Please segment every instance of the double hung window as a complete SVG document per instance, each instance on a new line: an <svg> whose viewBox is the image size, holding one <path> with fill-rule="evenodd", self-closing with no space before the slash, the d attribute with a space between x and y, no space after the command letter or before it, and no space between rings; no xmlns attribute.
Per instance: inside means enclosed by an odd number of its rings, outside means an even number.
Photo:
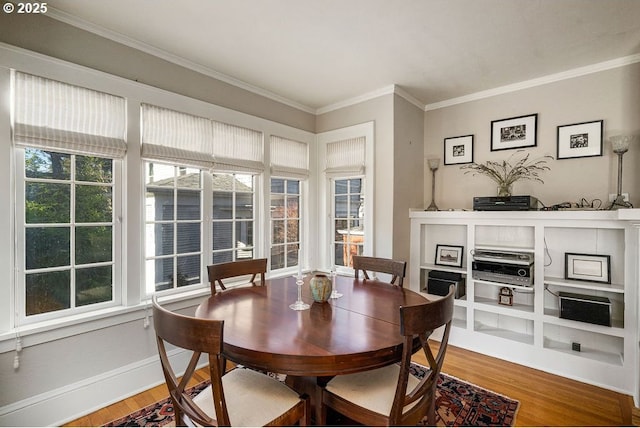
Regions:
<svg viewBox="0 0 640 428"><path fill-rule="evenodd" d="M121 216L121 159L125 153L125 99L111 95L15 71L13 78L14 110L13 130L17 169L22 172L17 180L16 217L18 250L16 256L20 274L17 279L17 312L21 320L29 322L120 303L121 262L115 250L121 239L121 229L116 219Z"/></svg>
<svg viewBox="0 0 640 428"><path fill-rule="evenodd" d="M302 185L308 178L308 144L272 135L270 139L271 166L270 201L270 265L271 271L295 267L302 261L298 260L302 239Z"/></svg>

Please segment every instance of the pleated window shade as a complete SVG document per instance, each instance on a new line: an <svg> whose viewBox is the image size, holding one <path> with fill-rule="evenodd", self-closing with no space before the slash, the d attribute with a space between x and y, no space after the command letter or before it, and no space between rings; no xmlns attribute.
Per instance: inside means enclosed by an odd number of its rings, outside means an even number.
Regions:
<svg viewBox="0 0 640 428"><path fill-rule="evenodd" d="M218 171L240 172L251 173L260 173L264 171L263 140L262 133L254 130L215 121L212 121L213 133L213 151L215 162L214 169Z"/></svg>
<svg viewBox="0 0 640 428"><path fill-rule="evenodd" d="M272 135L270 141L271 175L288 178L307 179L309 175L308 158L308 144Z"/></svg>
<svg viewBox="0 0 640 428"><path fill-rule="evenodd" d="M124 157L127 148L125 140L126 124L125 102L124 98L16 71L14 77L15 102L14 107L14 140L17 145L23 147L35 147L48 150L116 158Z"/></svg>
<svg viewBox="0 0 640 428"><path fill-rule="evenodd" d="M366 160L365 155L365 137L360 137L356 138L348 139L328 143L326 149L326 167L325 172L329 174L338 174L342 173L355 174L363 174L365 169L365 164Z"/></svg>
<svg viewBox="0 0 640 428"><path fill-rule="evenodd" d="M145 160L165 162L180 165L191 166L208 169L212 169L214 165L213 148L213 131L210 120L192 115L150 105L142 104L142 156Z"/></svg>

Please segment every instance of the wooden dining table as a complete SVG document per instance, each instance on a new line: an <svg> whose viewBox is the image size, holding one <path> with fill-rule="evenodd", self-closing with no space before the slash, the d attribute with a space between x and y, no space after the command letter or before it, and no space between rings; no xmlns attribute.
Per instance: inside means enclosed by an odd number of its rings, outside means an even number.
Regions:
<svg viewBox="0 0 640 428"><path fill-rule="evenodd" d="M314 385L333 376L374 369L399 361L402 353L399 306L427 303L426 297L413 291L376 280L355 279L351 277L337 276L334 283L335 289L343 296L323 303L314 302L309 287L311 275L307 275L301 287L302 300L310 305L310 309L297 311L288 307L297 300L297 286L295 277L269 279L262 285L232 288L219 292L206 299L197 307L195 316L200 318L224 320L223 353L228 360L253 368L286 375L287 383L298 391L310 393L314 402Z"/></svg>
<svg viewBox="0 0 640 428"><path fill-rule="evenodd" d="M308 310L295 311L288 306L297 300L297 286L294 276L268 280L262 285L233 288L216 293L201 303L196 310L195 316L200 318L224 320L224 355L231 361L251 367L284 374L300 376L332 376L377 368L399 360L402 352L400 329L399 306L423 303L428 300L416 292L374 280L365 280L336 275L335 287L343 296L324 303L314 302L309 287L310 275L306 275L301 288L303 301L311 305Z"/></svg>

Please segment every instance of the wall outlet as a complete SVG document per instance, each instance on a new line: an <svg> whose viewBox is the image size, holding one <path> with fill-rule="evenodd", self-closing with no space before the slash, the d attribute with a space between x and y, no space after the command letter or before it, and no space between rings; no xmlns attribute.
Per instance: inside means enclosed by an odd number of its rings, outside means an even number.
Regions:
<svg viewBox="0 0 640 428"><path fill-rule="evenodd" d="M609 202L614 202L617 196L617 194L609 194ZM629 194L627 193L622 193L622 195L624 199L625 202L629 202Z"/></svg>
<svg viewBox="0 0 640 428"><path fill-rule="evenodd" d="M572 350L575 351L580 352L581 350L581 346L579 342L572 342Z"/></svg>

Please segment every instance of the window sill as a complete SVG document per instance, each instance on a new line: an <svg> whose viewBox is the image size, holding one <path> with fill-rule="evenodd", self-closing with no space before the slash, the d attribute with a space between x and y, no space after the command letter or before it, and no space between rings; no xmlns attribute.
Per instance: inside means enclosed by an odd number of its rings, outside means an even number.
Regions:
<svg viewBox="0 0 640 428"><path fill-rule="evenodd" d="M140 303L129 307L119 306L82 314L21 326L17 329L0 333L0 353L4 353L14 351L16 347L16 338L19 333L23 348L61 339L129 322L140 320L140 327L145 329L143 321L147 314L151 319L151 307L150 298ZM173 309L177 309L195 306L201 302L203 297L210 295L210 290L207 286L190 291L162 296L160 300L171 305Z"/></svg>

